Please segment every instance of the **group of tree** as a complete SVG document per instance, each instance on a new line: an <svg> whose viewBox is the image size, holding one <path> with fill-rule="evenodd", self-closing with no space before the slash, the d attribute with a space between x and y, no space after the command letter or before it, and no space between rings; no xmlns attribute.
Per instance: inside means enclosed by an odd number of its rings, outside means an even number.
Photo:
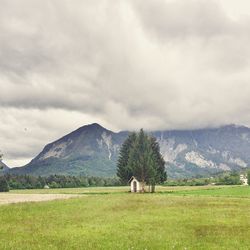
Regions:
<svg viewBox="0 0 250 250"><path fill-rule="evenodd" d="M248 185L250 185L250 169L247 173Z"/></svg>
<svg viewBox="0 0 250 250"><path fill-rule="evenodd" d="M0 162L1 164L3 155L0 150ZM3 167L0 163L0 172L3 168Z"/></svg>
<svg viewBox="0 0 250 250"><path fill-rule="evenodd" d="M201 177L193 178L187 178L177 179L167 180L169 181L164 184L167 186L196 186L215 185L241 185L242 183L240 179L240 173L235 171L231 171L233 172L226 172L220 173L208 178ZM247 177L249 182L249 178L250 176ZM250 171L249 174L250 175Z"/></svg>
<svg viewBox="0 0 250 250"><path fill-rule="evenodd" d="M103 177L96 177L76 176L54 175L49 176L45 177L40 176L22 175L7 175L0 177L0 185L5 186L6 188L6 183L10 189L38 189L43 188L46 186L50 188L70 188L83 187L106 186L117 186L121 185L120 180L116 177L105 178ZM7 191L6 189L1 191Z"/></svg>
<svg viewBox="0 0 250 250"><path fill-rule="evenodd" d="M5 177L4 176L0 176L0 192L8 192L10 188L9 187L8 183Z"/></svg>
<svg viewBox="0 0 250 250"><path fill-rule="evenodd" d="M117 166L117 175L120 179L123 184L127 184L130 178L134 175L142 184L142 192L146 191L145 190L145 185L148 185L151 192L155 192L155 185L160 184L165 182L167 178L167 174L165 168L165 162L160 152L160 148L156 138L152 136L147 134L141 129L139 133L131 133L128 137L124 142L121 148Z"/></svg>
<svg viewBox="0 0 250 250"><path fill-rule="evenodd" d="M7 192L9 191L9 187L8 182L7 182L5 177L4 176L0 176L0 192ZM3 154L2 154L0 150L0 162L1 164ZM3 167L0 163L0 172L3 168Z"/></svg>
<svg viewBox="0 0 250 250"><path fill-rule="evenodd" d="M235 171L233 171L231 172L219 175L218 177L215 177L215 183L218 185L241 185L242 183L240 179L240 173Z"/></svg>

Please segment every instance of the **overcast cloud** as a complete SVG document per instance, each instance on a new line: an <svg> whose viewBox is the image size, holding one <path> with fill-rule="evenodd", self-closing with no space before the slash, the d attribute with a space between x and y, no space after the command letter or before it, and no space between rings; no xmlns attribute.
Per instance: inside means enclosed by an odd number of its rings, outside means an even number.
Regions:
<svg viewBox="0 0 250 250"><path fill-rule="evenodd" d="M11 166L18 166L26 163L40 151L44 145L85 124L97 122L108 128L116 130L129 129L186 129L216 126L232 123L250 126L250 1L218 0L102 0L0 0L0 113L1 117L0 130L0 150L5 154L5 162Z"/></svg>

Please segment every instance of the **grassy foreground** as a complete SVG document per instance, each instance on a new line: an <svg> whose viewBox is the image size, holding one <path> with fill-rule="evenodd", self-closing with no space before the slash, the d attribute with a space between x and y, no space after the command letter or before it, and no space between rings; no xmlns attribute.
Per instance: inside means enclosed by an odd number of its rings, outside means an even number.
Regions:
<svg viewBox="0 0 250 250"><path fill-rule="evenodd" d="M26 203L0 206L0 249L149 249L249 249L250 245L250 187L196 188L177 188L163 187L157 189L161 192L154 194L133 194L125 193L126 188L61 189L60 193L77 193L88 194L81 197L68 200L55 201L36 203ZM56 190L31 190L22 192L28 193L56 192Z"/></svg>

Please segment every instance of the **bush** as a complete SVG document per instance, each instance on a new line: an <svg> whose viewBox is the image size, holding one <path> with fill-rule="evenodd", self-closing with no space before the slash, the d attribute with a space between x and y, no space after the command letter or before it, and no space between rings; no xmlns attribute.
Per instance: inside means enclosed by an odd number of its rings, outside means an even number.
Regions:
<svg viewBox="0 0 250 250"><path fill-rule="evenodd" d="M230 172L230 173L223 176L220 176L218 182L215 184L220 185L240 185L242 184L240 180L240 174L236 172L232 171L234 172Z"/></svg>
<svg viewBox="0 0 250 250"><path fill-rule="evenodd" d="M9 186L5 178L4 177L0 177L0 192L8 192L9 190Z"/></svg>

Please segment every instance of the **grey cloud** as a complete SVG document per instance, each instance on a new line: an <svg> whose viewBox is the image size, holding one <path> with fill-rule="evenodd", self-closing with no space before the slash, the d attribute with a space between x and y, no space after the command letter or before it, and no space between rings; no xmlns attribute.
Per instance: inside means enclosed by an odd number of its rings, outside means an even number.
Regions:
<svg viewBox="0 0 250 250"><path fill-rule="evenodd" d="M4 155L4 159L11 167L18 166L19 162L22 164L26 163L33 157L40 152L45 145L63 136L67 133L71 132L73 128L77 128L85 124L96 121L107 126L109 125L107 123L98 117L86 115L76 111L69 111L61 109L51 109L45 110L33 109L11 108L1 107L0 112L1 121L0 128L0 139L1 151Z"/></svg>
<svg viewBox="0 0 250 250"><path fill-rule="evenodd" d="M149 0L144 1L138 0L135 5L136 13L138 13L146 34L151 38L157 39L165 44L173 44L174 48L178 44L180 48L186 43L185 49L194 52L193 56L198 56L197 60L204 60L206 67L213 67L219 70L226 70L232 71L241 70L247 67L249 63L250 50L248 45L250 38L250 34L249 30L250 22L250 16L235 20L230 17L223 8L223 6L216 1L206 0L201 0L180 1L182 0L171 1L157 0L153 2Z"/></svg>
<svg viewBox="0 0 250 250"><path fill-rule="evenodd" d="M218 2L211 0L194 0L184 1L180 0L172 1L158 0L154 1L146 0L136 0L136 10L139 14L145 24L146 28L156 33L161 37L170 38L178 38L182 39L192 37L201 37L208 38L216 36L221 36L230 33L230 31L235 29L235 24L226 14L218 3Z"/></svg>
<svg viewBox="0 0 250 250"><path fill-rule="evenodd" d="M1 0L0 21L0 108L1 115L0 132L0 148L5 154L7 159L31 158L35 154L48 142L86 123L99 122L112 129L137 129L141 127L148 129L192 128L215 126L230 123L250 125L249 109L250 83L249 53L249 17L234 19L228 14L226 0L221 6L215 1L166 1L160 0L152 1L144 0L126 1L90 0L86 1L48 0L32 0L14 1ZM23 127L29 127L30 134L24 133Z"/></svg>

